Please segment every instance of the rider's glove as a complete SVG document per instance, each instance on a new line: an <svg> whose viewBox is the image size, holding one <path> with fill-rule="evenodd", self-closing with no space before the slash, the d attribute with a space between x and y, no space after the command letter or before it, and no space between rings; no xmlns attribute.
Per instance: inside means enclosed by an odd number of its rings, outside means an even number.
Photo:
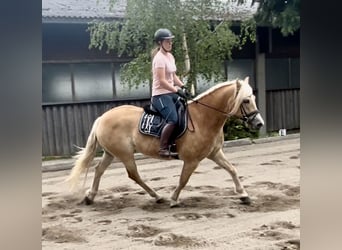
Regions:
<svg viewBox="0 0 342 250"><path fill-rule="evenodd" d="M185 99L187 99L187 97L186 90L181 88L177 90L177 94L181 97Z"/></svg>

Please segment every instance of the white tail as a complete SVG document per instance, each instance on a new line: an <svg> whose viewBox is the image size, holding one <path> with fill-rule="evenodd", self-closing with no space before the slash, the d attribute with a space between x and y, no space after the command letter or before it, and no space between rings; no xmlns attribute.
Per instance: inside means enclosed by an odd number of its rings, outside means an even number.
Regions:
<svg viewBox="0 0 342 250"><path fill-rule="evenodd" d="M97 145L98 145L96 135L95 133L100 117L94 121L92 128L88 137L87 142L85 148L81 148L81 151L78 152L76 158L75 164L69 176L66 180L70 185L70 189L73 190L75 189L78 183L80 175L86 170L90 167L90 164L94 158L95 157Z"/></svg>

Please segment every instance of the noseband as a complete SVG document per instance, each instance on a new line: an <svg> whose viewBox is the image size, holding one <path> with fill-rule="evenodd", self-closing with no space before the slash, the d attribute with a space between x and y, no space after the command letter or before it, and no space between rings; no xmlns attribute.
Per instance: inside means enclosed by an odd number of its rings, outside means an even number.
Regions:
<svg viewBox="0 0 342 250"><path fill-rule="evenodd" d="M254 120L256 118L257 114L261 113L258 111L260 110L256 110L249 113L247 113L243 105L244 104L241 104L240 109L241 109L242 119L245 122L250 122Z"/></svg>

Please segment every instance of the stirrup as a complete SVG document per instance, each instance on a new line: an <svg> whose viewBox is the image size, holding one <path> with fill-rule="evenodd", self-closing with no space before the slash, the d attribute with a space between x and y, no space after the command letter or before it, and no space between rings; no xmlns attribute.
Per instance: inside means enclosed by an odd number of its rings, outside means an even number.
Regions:
<svg viewBox="0 0 342 250"><path fill-rule="evenodd" d="M175 143L174 143L170 145L169 146L169 150L170 152L174 152L177 153L177 147Z"/></svg>
<svg viewBox="0 0 342 250"><path fill-rule="evenodd" d="M160 149L159 151L159 155L163 157L174 157L178 156L178 153L177 152L173 152L168 149Z"/></svg>

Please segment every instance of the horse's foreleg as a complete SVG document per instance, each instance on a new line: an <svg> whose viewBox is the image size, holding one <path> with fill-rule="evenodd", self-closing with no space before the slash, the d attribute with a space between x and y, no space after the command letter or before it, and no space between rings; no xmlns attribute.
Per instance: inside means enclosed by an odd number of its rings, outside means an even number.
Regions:
<svg viewBox="0 0 342 250"><path fill-rule="evenodd" d="M220 150L219 150L213 154L208 156L208 159L210 159L229 172L232 178L235 185L235 189L234 191L240 195L240 198L243 203L248 204L250 203L250 199L248 194L239 180L236 168L229 162L226 159L222 150L221 148Z"/></svg>
<svg viewBox="0 0 342 250"><path fill-rule="evenodd" d="M131 160L135 157L132 157L131 159L124 161L123 162L126 168L128 175L129 178L133 180L145 190L151 197L155 198L156 202L158 203L163 201L163 198L161 197L151 188L142 180L137 170L137 168L136 164L134 160Z"/></svg>
<svg viewBox="0 0 342 250"><path fill-rule="evenodd" d="M178 198L181 191L186 185L191 175L197 167L199 163L197 162L188 163L190 162L184 162L184 163L179 181L179 183L172 195L171 197L171 201L170 206L172 207L176 207L178 204Z"/></svg>
<svg viewBox="0 0 342 250"><path fill-rule="evenodd" d="M101 160L98 164L95 169L95 173L93 181L91 188L86 191L86 195L84 199L84 203L88 205L93 203L93 201L98 191L100 180L104 172L111 163L113 159L113 156L106 152L104 152L104 153Z"/></svg>

